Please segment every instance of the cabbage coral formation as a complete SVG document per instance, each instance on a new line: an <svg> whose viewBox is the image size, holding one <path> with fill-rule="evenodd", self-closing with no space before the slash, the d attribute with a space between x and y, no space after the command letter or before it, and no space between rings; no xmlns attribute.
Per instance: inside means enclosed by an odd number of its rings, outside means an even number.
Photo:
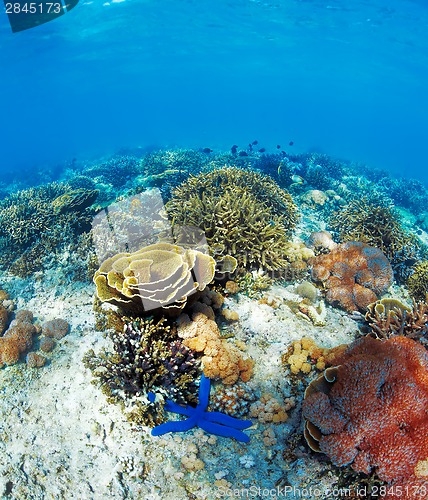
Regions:
<svg viewBox="0 0 428 500"><path fill-rule="evenodd" d="M306 420L305 436L313 449L326 453L335 465L341 466L349 464L356 471L368 474L374 469L379 478L402 491L401 499L422 498L421 492L428 487L428 415L426 409L428 405L428 353L421 345L410 339L398 336L384 341L366 337L355 342L342 354L332 361L339 366L327 369L324 377L314 382L308 387L303 404L303 414ZM385 498L395 498L388 489Z"/></svg>
<svg viewBox="0 0 428 500"><path fill-rule="evenodd" d="M222 255L229 254L237 258L239 267L273 270L281 269L287 265L283 249L288 240L287 235L294 227L297 221L297 208L289 194L278 187L272 179L256 172L232 167L227 167L192 177L174 190L172 199L166 204L167 211L172 220L173 225L198 227L203 230L212 251Z"/></svg>
<svg viewBox="0 0 428 500"><path fill-rule="evenodd" d="M312 278L316 281L321 282L326 289L326 300L333 305L337 305L349 312L358 310L363 311L391 286L393 279L392 268L384 254L378 249L359 242L348 242L338 246L328 254L315 257L312 262Z"/></svg>
<svg viewBox="0 0 428 500"><path fill-rule="evenodd" d="M133 253L120 253L106 260L95 274L94 279L97 289L97 296L101 301L110 303L128 311L139 313L149 310L156 310L160 309L172 312L182 309L185 305L189 296L197 291L201 291L213 280L215 271L215 262L213 258L201 252L166 243L157 243L143 248Z"/></svg>

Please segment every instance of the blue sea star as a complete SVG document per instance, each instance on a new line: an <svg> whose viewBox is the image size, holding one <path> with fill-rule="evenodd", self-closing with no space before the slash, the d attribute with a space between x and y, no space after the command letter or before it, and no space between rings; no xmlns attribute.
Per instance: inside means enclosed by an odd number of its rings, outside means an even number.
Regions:
<svg viewBox="0 0 428 500"><path fill-rule="evenodd" d="M170 432L183 432L197 426L208 433L226 437L231 437L242 442L248 442L250 437L241 431L251 426L252 422L248 420L240 420L220 412L210 412L206 411L209 402L210 388L210 379L206 377L202 373L199 389L199 403L196 407L188 406L184 407L167 399L164 408L167 411L187 416L188 418L184 420L174 421L168 421L153 428L151 432L152 436L158 436ZM155 398L154 393L148 393L149 401L153 402Z"/></svg>

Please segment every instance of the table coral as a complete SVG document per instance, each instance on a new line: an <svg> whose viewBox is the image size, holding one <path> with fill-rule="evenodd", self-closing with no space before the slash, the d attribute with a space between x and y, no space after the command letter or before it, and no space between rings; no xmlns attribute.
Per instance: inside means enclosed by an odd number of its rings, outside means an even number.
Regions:
<svg viewBox="0 0 428 500"><path fill-rule="evenodd" d="M197 313L192 316L192 321L187 315L183 315L179 318L178 335L184 339L183 344L194 351L203 353L202 359L203 369L206 376L213 379L220 378L224 384L234 384L240 378L245 382L249 380L252 374L254 362L251 358L246 358L240 350L232 344L221 338L219 329L216 323L201 313Z"/></svg>
<svg viewBox="0 0 428 500"><path fill-rule="evenodd" d="M403 499L421 498L418 492L428 488L428 477L423 474L423 465L428 456L428 415L426 409L428 405L428 353L419 343L405 337L399 336L382 341L367 337L357 340L343 353L338 355L334 361L339 366L326 370L324 378L314 382L308 387L303 404L303 414L306 420L306 436L312 447L326 453L336 466L350 465L356 471L368 474L375 469L379 478L395 488L401 488ZM396 498L388 494L383 498Z"/></svg>
<svg viewBox="0 0 428 500"><path fill-rule="evenodd" d="M317 282L321 282L326 290L326 300L334 306L338 306L349 312L357 310L364 311L369 304L375 302L381 294L385 292L391 285L393 281L393 272L390 264L384 254L378 249L359 242L348 242L338 246L327 255L319 255L312 260L312 279Z"/></svg>

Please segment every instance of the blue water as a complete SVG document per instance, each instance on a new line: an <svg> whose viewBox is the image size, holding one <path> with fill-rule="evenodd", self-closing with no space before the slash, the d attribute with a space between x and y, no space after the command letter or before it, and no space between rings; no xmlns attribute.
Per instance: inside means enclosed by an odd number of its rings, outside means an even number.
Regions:
<svg viewBox="0 0 428 500"><path fill-rule="evenodd" d="M293 154L314 150L427 181L428 136L428 2L415 0L328 0L275 0L271 2L248 0L129 0L109 4L103 0L81 1L74 10L58 19L33 29L12 34L5 12L0 12L0 170L12 172L42 168L46 165L110 154L122 147L179 146L229 149L232 144L243 146L255 139L270 151L280 144Z"/></svg>

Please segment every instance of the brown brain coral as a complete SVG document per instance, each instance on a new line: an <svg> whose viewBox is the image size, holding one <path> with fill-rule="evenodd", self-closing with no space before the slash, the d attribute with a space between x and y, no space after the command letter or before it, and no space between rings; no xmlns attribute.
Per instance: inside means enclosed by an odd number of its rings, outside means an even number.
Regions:
<svg viewBox="0 0 428 500"><path fill-rule="evenodd" d="M378 249L359 242L348 242L338 246L327 255L320 255L312 260L312 279L322 283L326 290L326 299L330 304L339 306L349 312L358 310L364 311L369 304L376 301L380 295L386 291L391 285L393 280L393 273L391 265L383 253Z"/></svg>
<svg viewBox="0 0 428 500"><path fill-rule="evenodd" d="M158 309L168 310L172 312L183 308L187 301L187 297L199 290L204 290L207 284L213 280L215 271L215 262L212 257L196 250L186 249L180 246L167 243L158 243L143 248L133 253L120 253L106 260L95 274L94 278L97 296L101 301L110 303L132 312L139 312Z"/></svg>
<svg viewBox="0 0 428 500"><path fill-rule="evenodd" d="M425 466L428 456L428 352L418 343L405 337L396 337L383 341L376 340L370 337L365 337L355 342L333 361L340 366L327 369L324 376L313 382L307 389L303 406L303 414L306 420L305 436L313 449L326 453L335 465L341 466L349 464L357 472L369 473L375 470L379 478L395 488L396 493L400 487L402 499L425 498L419 493L424 489L428 491L428 476ZM387 493L384 498L397 498Z"/></svg>

